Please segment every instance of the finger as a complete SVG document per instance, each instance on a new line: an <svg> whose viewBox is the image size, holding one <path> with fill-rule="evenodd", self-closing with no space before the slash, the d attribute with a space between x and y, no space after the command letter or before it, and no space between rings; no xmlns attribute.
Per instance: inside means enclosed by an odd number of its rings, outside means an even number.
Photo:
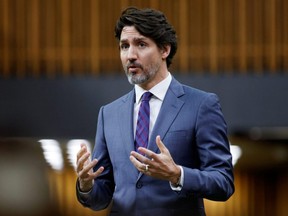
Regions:
<svg viewBox="0 0 288 216"><path fill-rule="evenodd" d="M142 153L138 156L140 157L140 155L144 156L142 157L143 159L148 157L148 158L152 159L155 154L154 152L148 149L143 147L139 147L138 150L138 152Z"/></svg>
<svg viewBox="0 0 288 216"><path fill-rule="evenodd" d="M78 161L80 157L87 152L87 148L85 144L81 144L80 147L81 147L77 154L77 159Z"/></svg>
<svg viewBox="0 0 288 216"><path fill-rule="evenodd" d="M83 147L87 147L86 144L82 143L80 144L81 148Z"/></svg>
<svg viewBox="0 0 288 216"><path fill-rule="evenodd" d="M130 156L130 160L137 169L138 170L141 172L143 172L145 169L145 164L141 162L137 159L136 158L135 156L131 155Z"/></svg>
<svg viewBox="0 0 288 216"><path fill-rule="evenodd" d="M145 164L152 165L153 163L153 161L159 161L158 155L154 152L150 150L145 148L139 147L138 151L143 154L139 154L136 152L135 151L134 156L140 161ZM141 155L144 154L145 156Z"/></svg>
<svg viewBox="0 0 288 216"><path fill-rule="evenodd" d="M141 151L146 153L147 154L143 155L137 152L133 151L131 153L132 156L138 160L136 161L138 161L143 164L147 164L151 165L152 160L153 162L153 157L155 158L157 157L155 153L147 149L143 148L142 149Z"/></svg>
<svg viewBox="0 0 288 216"><path fill-rule="evenodd" d="M161 139L159 135L156 137L156 143L161 153L167 152L166 151L167 149Z"/></svg>
<svg viewBox="0 0 288 216"><path fill-rule="evenodd" d="M79 178L85 181L87 181L93 179L97 177L104 171L104 167L102 166L98 168L95 172L93 172L93 168L95 167L99 160L95 159L90 162L85 164L82 169L77 173Z"/></svg>
<svg viewBox="0 0 288 216"><path fill-rule="evenodd" d="M99 162L95 159L94 160L88 163L84 166L83 167L81 171L79 172L84 173L88 173L91 169L92 171L93 167Z"/></svg>
<svg viewBox="0 0 288 216"><path fill-rule="evenodd" d="M82 177L83 180L86 181L91 180L96 178L104 171L104 167L102 166L100 167L96 170L97 171L91 173L87 173L87 176L86 177ZM79 178L81 178L80 176Z"/></svg>
<svg viewBox="0 0 288 216"><path fill-rule="evenodd" d="M76 164L77 164L76 168L76 172L80 172L83 168L85 164L89 164L90 162L90 154L91 153L87 152L78 159Z"/></svg>
<svg viewBox="0 0 288 216"><path fill-rule="evenodd" d="M129 157L131 161L134 165L134 166L139 167L142 163L141 159L140 161L139 158L143 157L143 156L135 152L131 152L131 153L130 157Z"/></svg>
<svg viewBox="0 0 288 216"><path fill-rule="evenodd" d="M135 151L132 151L131 154L132 155L138 160L141 162L145 159L145 156ZM143 147L141 151L143 154L145 150L144 149Z"/></svg>

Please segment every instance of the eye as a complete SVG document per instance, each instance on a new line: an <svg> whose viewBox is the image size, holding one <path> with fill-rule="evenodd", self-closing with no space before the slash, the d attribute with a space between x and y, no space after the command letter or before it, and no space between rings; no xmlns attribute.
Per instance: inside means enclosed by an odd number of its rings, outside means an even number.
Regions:
<svg viewBox="0 0 288 216"><path fill-rule="evenodd" d="M120 45L120 49L123 50L127 50L129 47L129 45L125 43L124 43Z"/></svg>
<svg viewBox="0 0 288 216"><path fill-rule="evenodd" d="M145 48L147 45L147 44L143 42L139 42L138 46L141 48Z"/></svg>

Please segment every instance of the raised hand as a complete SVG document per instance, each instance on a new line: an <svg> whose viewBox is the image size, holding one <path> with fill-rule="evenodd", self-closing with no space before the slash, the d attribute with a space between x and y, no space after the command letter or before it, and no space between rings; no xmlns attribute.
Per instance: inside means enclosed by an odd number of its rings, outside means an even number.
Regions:
<svg viewBox="0 0 288 216"><path fill-rule="evenodd" d="M147 149L142 147L141 147L137 150L143 154L143 155L140 154L135 151L132 151L130 155L130 160L139 171L144 173L145 174L153 177L170 181L172 184L176 184L178 181L180 177L181 173L181 168L176 164L175 163L169 151L161 140L160 136L156 136L156 143L160 151L159 155Z"/></svg>
<svg viewBox="0 0 288 216"><path fill-rule="evenodd" d="M79 184L79 188L82 192L86 192L90 191L93 186L94 182L94 179L102 173L104 169L105 168L101 166L96 172L93 172L93 167L97 164L98 160L96 159L95 159L91 161L90 157L91 153L88 150L86 145L85 144L81 144L81 148L77 154L77 162L76 171L78 178Z"/></svg>

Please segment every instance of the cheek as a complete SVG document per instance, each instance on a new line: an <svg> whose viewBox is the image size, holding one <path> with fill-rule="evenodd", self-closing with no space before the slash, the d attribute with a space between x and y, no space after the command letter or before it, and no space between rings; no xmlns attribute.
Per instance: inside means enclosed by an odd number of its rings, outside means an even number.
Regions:
<svg viewBox="0 0 288 216"><path fill-rule="evenodd" d="M141 60L144 64L144 62L147 64L155 64L153 63L158 62L159 57L160 56L152 52L149 52L147 53L144 55L143 54Z"/></svg>
<svg viewBox="0 0 288 216"><path fill-rule="evenodd" d="M124 64L125 64L127 59L125 54L121 53L120 54L120 59L123 65Z"/></svg>
<svg viewBox="0 0 288 216"><path fill-rule="evenodd" d="M161 55L151 53L146 60L146 61L149 65L153 65L153 66L161 64L162 59L161 56Z"/></svg>

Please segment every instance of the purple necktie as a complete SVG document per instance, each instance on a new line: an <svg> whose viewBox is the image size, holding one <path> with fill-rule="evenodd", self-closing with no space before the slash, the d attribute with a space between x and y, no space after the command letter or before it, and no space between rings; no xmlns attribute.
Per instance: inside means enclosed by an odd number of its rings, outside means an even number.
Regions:
<svg viewBox="0 0 288 216"><path fill-rule="evenodd" d="M152 93L148 92L146 92L142 95L142 99L138 114L137 127L136 126L135 144L136 152L138 148L138 147L142 147L146 148L148 144L149 130L150 114L150 110L149 101L152 96Z"/></svg>

